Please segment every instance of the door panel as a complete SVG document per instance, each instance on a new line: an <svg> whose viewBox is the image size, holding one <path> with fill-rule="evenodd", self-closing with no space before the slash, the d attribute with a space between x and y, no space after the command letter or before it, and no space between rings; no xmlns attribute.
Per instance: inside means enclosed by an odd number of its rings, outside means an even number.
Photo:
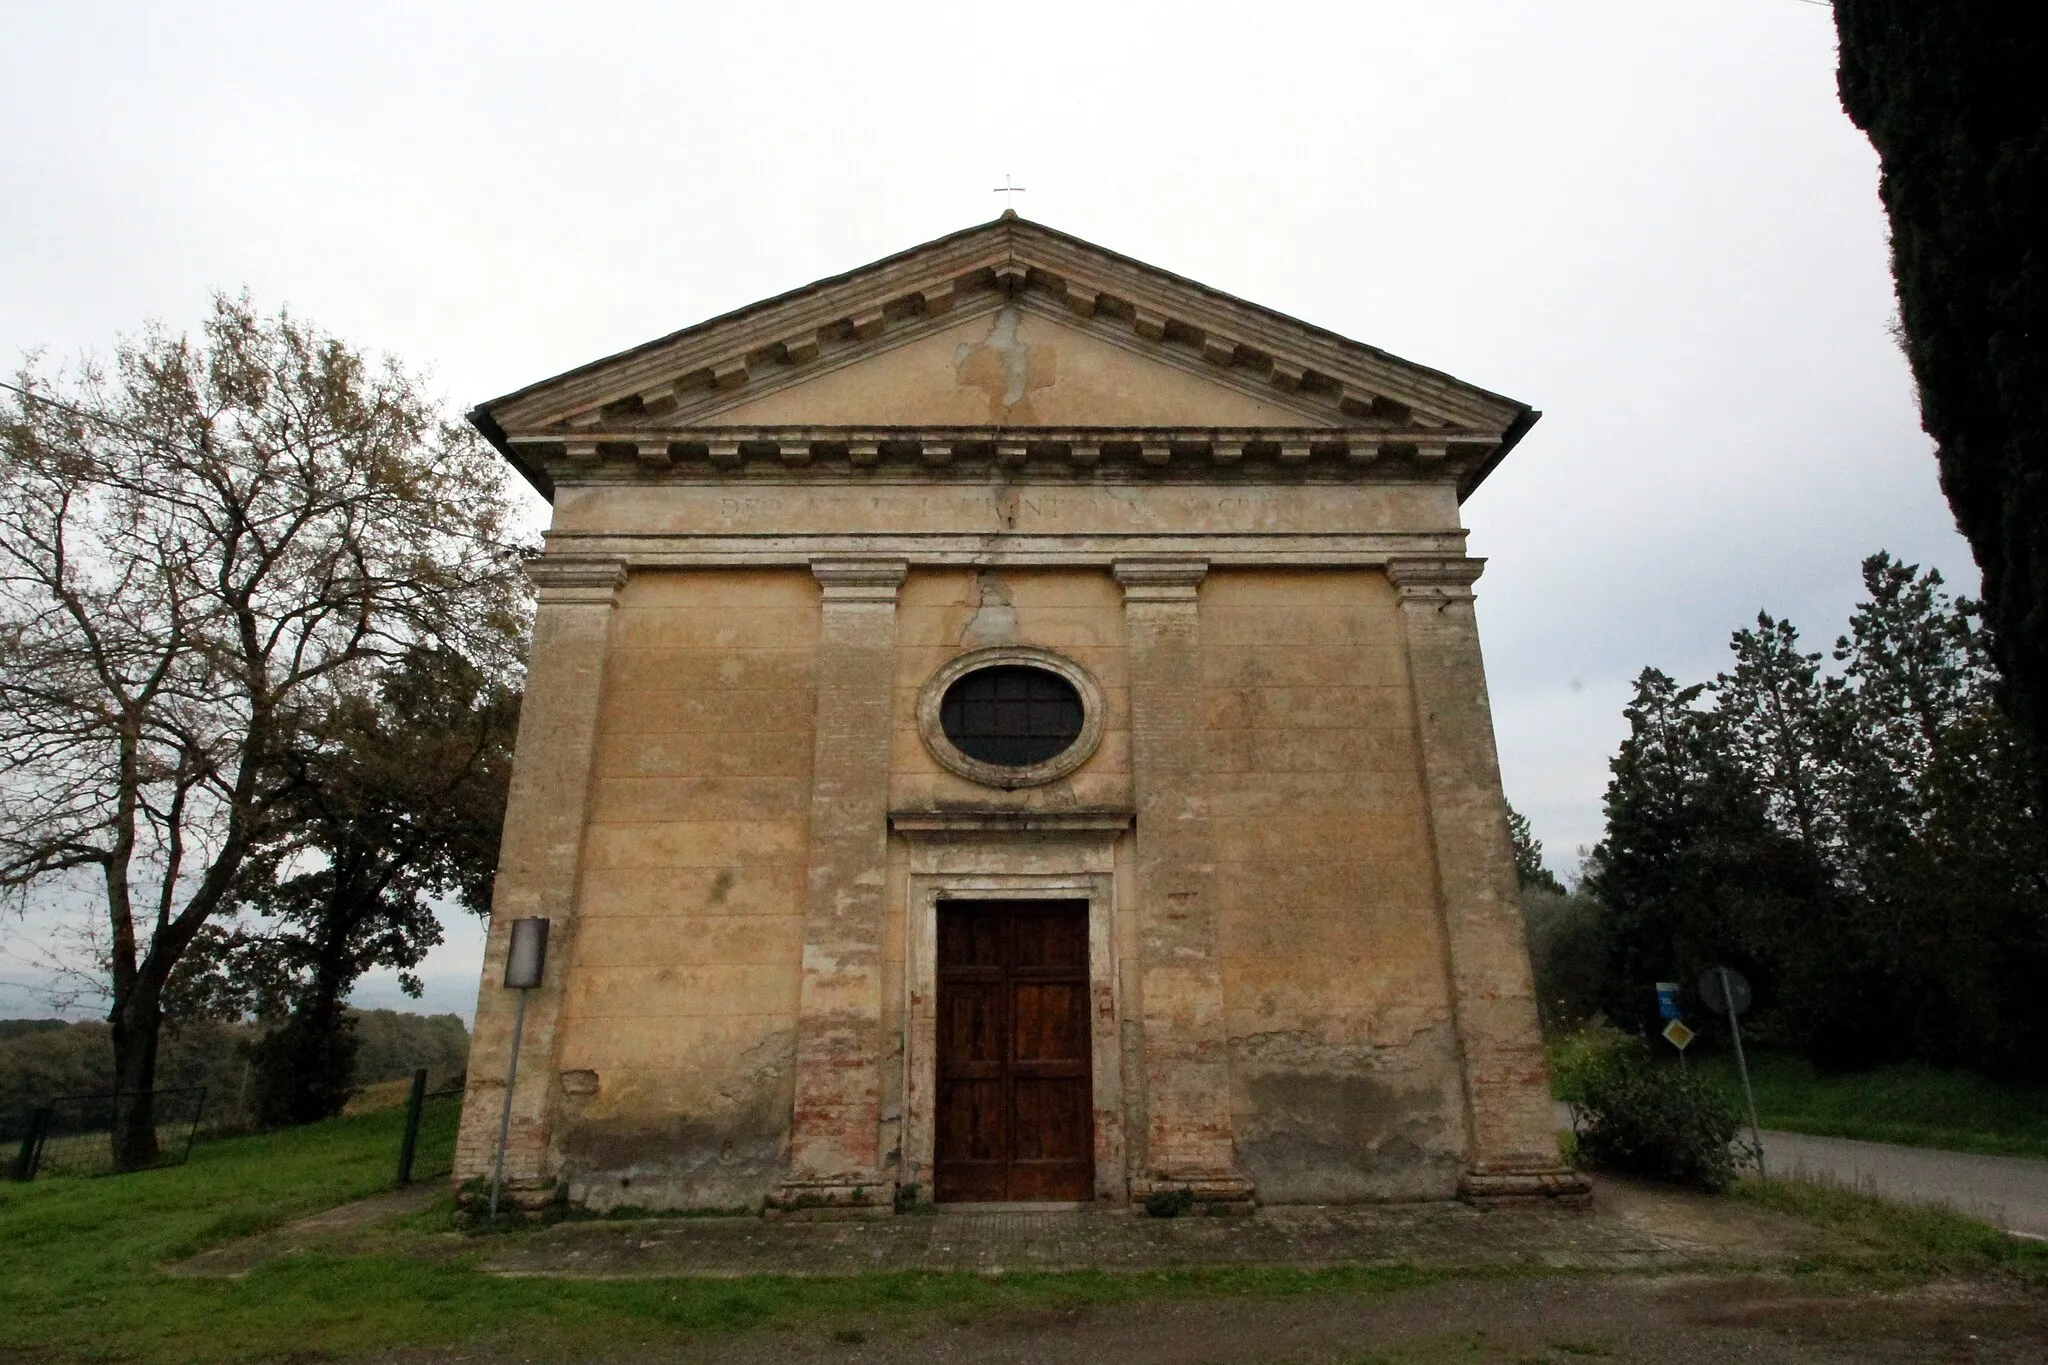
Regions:
<svg viewBox="0 0 2048 1365"><path fill-rule="evenodd" d="M1000 936L1003 926L1001 918L993 915L963 914L948 916L942 904L939 927L939 959L942 966L956 968L981 967L998 968L1001 964Z"/></svg>
<svg viewBox="0 0 2048 1365"><path fill-rule="evenodd" d="M1088 988L1086 983L1053 983L1034 981L1012 982L1011 995L1015 1003L1015 1042L1013 1054L1018 1063L1051 1065L1065 1063L1085 1065L1089 1055L1087 1004Z"/></svg>
<svg viewBox="0 0 2048 1365"><path fill-rule="evenodd" d="M999 980L969 980L948 983L953 989L941 995L939 1054L950 1075L972 1074L999 1077L1006 1049L1003 1015L1003 983Z"/></svg>
<svg viewBox="0 0 2048 1365"><path fill-rule="evenodd" d="M1020 901L1014 902L941 902L939 909L936 1197L943 1201L1062 1201L1090 1199L1094 1190L1086 902Z"/></svg>
<svg viewBox="0 0 2048 1365"><path fill-rule="evenodd" d="M1052 903L1052 907L1021 909L1012 916L1014 947L1010 965L1018 969L1061 968L1078 971L1085 980L1087 958L1085 906L1081 914L1057 910L1058 903Z"/></svg>

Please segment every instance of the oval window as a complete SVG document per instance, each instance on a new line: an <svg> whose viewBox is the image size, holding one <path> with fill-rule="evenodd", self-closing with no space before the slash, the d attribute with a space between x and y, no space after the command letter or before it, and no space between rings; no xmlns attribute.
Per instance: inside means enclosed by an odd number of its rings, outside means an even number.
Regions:
<svg viewBox="0 0 2048 1365"><path fill-rule="evenodd" d="M981 762L1006 767L1027 767L1051 760L1071 748L1083 731L1084 707L1078 691L1065 677L1046 669L1022 665L997 665L968 672L946 689L940 707L940 725L949 741L962 753Z"/></svg>

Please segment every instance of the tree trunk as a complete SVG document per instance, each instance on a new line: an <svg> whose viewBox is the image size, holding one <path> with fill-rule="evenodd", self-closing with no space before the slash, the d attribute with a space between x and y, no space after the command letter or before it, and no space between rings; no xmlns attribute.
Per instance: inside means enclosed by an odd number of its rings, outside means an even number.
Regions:
<svg viewBox="0 0 2048 1365"><path fill-rule="evenodd" d="M160 1155L155 1114L156 1063L161 1022L160 989L138 979L110 1014L115 1083L111 1136L113 1166L116 1171L132 1171L154 1166Z"/></svg>
<svg viewBox="0 0 2048 1365"><path fill-rule="evenodd" d="M304 1003L308 1073L305 1079L305 1122L338 1115L347 1102L353 1080L354 1037L343 1014L343 994L351 984L337 943L332 939L342 937L337 931L318 958Z"/></svg>
<svg viewBox="0 0 2048 1365"><path fill-rule="evenodd" d="M309 976L294 996L288 1016L258 1044L256 1058L261 1079L258 1106L260 1121L267 1126L298 1125L333 1117L343 1109L351 1092L356 1041L352 1020L347 1016L345 998L354 981L348 948L355 920L337 900L329 900L323 907Z"/></svg>

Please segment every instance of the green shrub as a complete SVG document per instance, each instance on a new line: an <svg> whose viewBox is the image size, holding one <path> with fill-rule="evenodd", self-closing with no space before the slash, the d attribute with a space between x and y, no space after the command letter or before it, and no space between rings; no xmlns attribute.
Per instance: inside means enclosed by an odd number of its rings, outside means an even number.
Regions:
<svg viewBox="0 0 2048 1365"><path fill-rule="evenodd" d="M1548 1038L1582 1026L1598 1012L1610 956L1608 912L1590 896L1564 893L1530 885L1521 890L1520 896L1542 1029Z"/></svg>
<svg viewBox="0 0 2048 1365"><path fill-rule="evenodd" d="M918 1182L908 1182L897 1187L894 1199L894 1211L900 1215L932 1214L937 1212L937 1205L931 1200L923 1197L923 1192Z"/></svg>
<svg viewBox="0 0 2048 1365"><path fill-rule="evenodd" d="M1143 1206L1147 1214L1156 1218L1174 1218L1189 1213L1195 1204L1193 1191L1185 1187L1155 1191L1144 1198Z"/></svg>
<svg viewBox="0 0 2048 1365"><path fill-rule="evenodd" d="M1732 1146L1739 1125L1735 1111L1716 1088L1673 1067L1653 1061L1642 1040L1603 1026L1576 1033L1550 1050L1556 1093L1571 1107L1577 1160L1581 1165L1668 1180L1718 1192L1733 1183L1739 1160Z"/></svg>
<svg viewBox="0 0 2048 1365"><path fill-rule="evenodd" d="M1546 1041L1545 1050L1553 1097L1577 1109L1585 1103L1596 1076L1609 1067L1617 1053L1639 1046L1640 1041L1600 1019L1596 1019L1576 1030L1552 1037Z"/></svg>

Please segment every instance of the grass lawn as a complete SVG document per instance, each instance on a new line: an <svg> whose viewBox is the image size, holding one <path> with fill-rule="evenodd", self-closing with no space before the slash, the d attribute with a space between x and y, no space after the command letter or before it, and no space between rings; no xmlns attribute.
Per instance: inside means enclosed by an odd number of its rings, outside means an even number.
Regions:
<svg viewBox="0 0 2048 1365"><path fill-rule="evenodd" d="M1761 1124L1784 1131L1977 1152L2048 1157L2048 1091L2005 1087L1966 1073L1937 1071L1918 1064L1898 1065L1861 1073L1822 1076L1798 1058L1773 1054L1751 1054L1749 1062ZM1692 1064L1723 1089L1741 1111L1741 1089L1733 1056L1696 1057Z"/></svg>
<svg viewBox="0 0 2048 1365"><path fill-rule="evenodd" d="M297 1254L260 1266L241 1280L168 1277L158 1267L202 1249L389 1187L402 1115L390 1109L276 1134L202 1143L187 1166L116 1177L0 1184L0 1359L186 1362L342 1358L410 1347L505 1348L525 1360L580 1355L596 1340L624 1351L763 1327L829 1326L834 1335L857 1342L860 1327L910 1325L933 1315L964 1322L1013 1309L1041 1311L1173 1298L1371 1293L1417 1287L1450 1276L1398 1266L1318 1270L1211 1269L1141 1274L1106 1272L1008 1275L897 1273L840 1278L655 1279L610 1282L504 1278L477 1268L485 1241L455 1233L448 1199L379 1236L377 1255ZM1734 1196L1843 1229L1883 1255L1813 1271L1856 1280L1995 1273L2048 1284L2048 1248L2019 1243L1955 1215L1900 1209L1845 1192L1750 1184ZM422 1161L442 1162L452 1139L452 1106L431 1139ZM441 1254L407 1255L423 1242Z"/></svg>
<svg viewBox="0 0 2048 1365"><path fill-rule="evenodd" d="M481 1273L468 1252L425 1260L400 1255L290 1256L233 1281L168 1277L156 1267L217 1244L389 1187L400 1133L400 1110L344 1118L283 1133L202 1143L186 1166L114 1177L0 1184L0 1357L205 1362L365 1354L401 1346L515 1343L522 1357L576 1354L598 1339L621 1348L762 1326L897 1319L934 1311L981 1313L1016 1307L1059 1307L1190 1295L1360 1292L1411 1287L1440 1277L1398 1267L1315 1271L1203 1270L1152 1275L1104 1273L987 1276L913 1273L810 1280L771 1277L594 1282L504 1278ZM451 1238L452 1206L446 1200L412 1220L404 1236ZM433 1139L452 1145L452 1123Z"/></svg>
<svg viewBox="0 0 2048 1365"><path fill-rule="evenodd" d="M1898 1204L1858 1191L1794 1181L1744 1179L1733 1187L1728 1197L1840 1232L1885 1254L1867 1264L1810 1267L1824 1273L1846 1273L1859 1280L1913 1279L1929 1276L2003 1274L2037 1287L2048 1287L2048 1244L2018 1238L1947 1209Z"/></svg>

